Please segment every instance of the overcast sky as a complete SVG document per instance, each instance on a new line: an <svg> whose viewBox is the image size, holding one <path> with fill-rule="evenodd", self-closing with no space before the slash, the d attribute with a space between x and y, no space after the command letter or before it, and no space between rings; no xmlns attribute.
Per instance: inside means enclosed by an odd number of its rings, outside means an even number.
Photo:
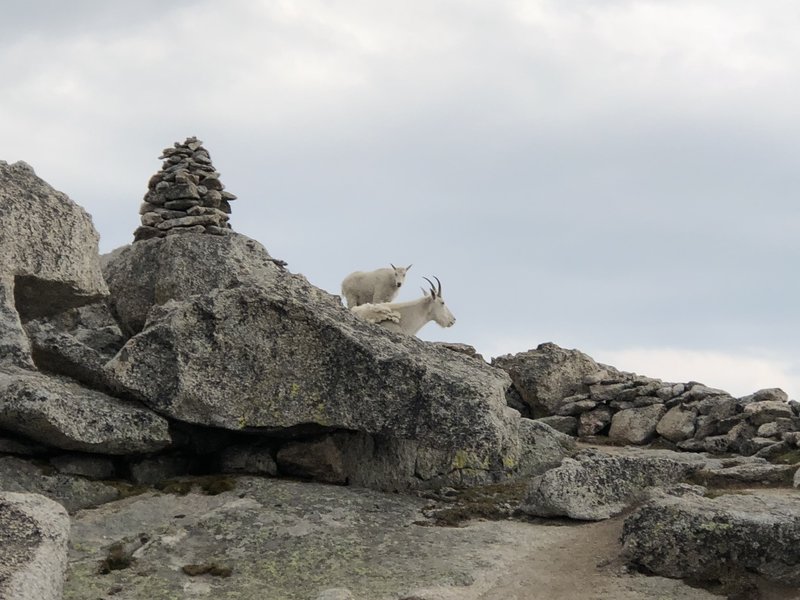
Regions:
<svg viewBox="0 0 800 600"><path fill-rule="evenodd" d="M418 297L423 276L439 276L447 303L459 321L449 330L429 323L420 337L471 343L487 357L526 350L546 341L585 351L601 363L671 381L698 380L741 396L764 387L781 387L800 400L800 318L798 314L800 246L800 6L795 0L491 0L407 0L398 3L369 0L204 1L4 0L0 31L0 160L21 160L92 213L104 253L131 241L148 178L160 168L160 149L194 134L204 141L228 191L238 195L231 221L233 229L256 239L316 285L336 294L349 271L414 263L398 300Z"/></svg>

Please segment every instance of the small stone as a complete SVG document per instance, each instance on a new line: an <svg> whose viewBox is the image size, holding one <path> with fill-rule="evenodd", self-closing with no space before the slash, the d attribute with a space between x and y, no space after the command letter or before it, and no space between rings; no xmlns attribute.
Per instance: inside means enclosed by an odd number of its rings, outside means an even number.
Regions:
<svg viewBox="0 0 800 600"><path fill-rule="evenodd" d="M205 227L201 225L195 225L197 226L185 227L175 227L171 229L167 230L166 235L169 236L173 235L190 234L201 234L205 233Z"/></svg>
<svg viewBox="0 0 800 600"><path fill-rule="evenodd" d="M165 220L175 219L184 217L189 216L188 212L184 210L174 210L163 208L158 208L153 211L158 214Z"/></svg>
<svg viewBox="0 0 800 600"><path fill-rule="evenodd" d="M743 411L753 425L759 426L763 424L774 420L778 418L790 418L794 416L791 407L784 401L766 400L768 401L755 401L746 405Z"/></svg>
<svg viewBox="0 0 800 600"><path fill-rule="evenodd" d="M144 240L153 238L157 237L161 237L165 234L162 231L154 227L144 226L139 226L134 232L134 241Z"/></svg>
<svg viewBox="0 0 800 600"><path fill-rule="evenodd" d="M228 221L230 217L222 211L218 209L212 207L204 206L195 206L190 208L186 210L187 215L191 216L204 215L211 215L215 216L222 221Z"/></svg>
<svg viewBox="0 0 800 600"><path fill-rule="evenodd" d="M171 210L184 210L200 204L200 200L181 199L183 200L174 200L165 202L164 207Z"/></svg>
<svg viewBox="0 0 800 600"><path fill-rule="evenodd" d="M185 183L179 183L176 176L176 183L165 190L164 195L167 200L186 200L199 199L200 196L196 185L187 182Z"/></svg>
<svg viewBox="0 0 800 600"><path fill-rule="evenodd" d="M661 404L638 408L634 408L618 412L613 417L609 437L634 444L643 444L648 442L655 436L657 424L666 412L666 408Z"/></svg>
<svg viewBox="0 0 800 600"><path fill-rule="evenodd" d="M158 208L158 205L153 204L148 202L143 202L140 206L139 211L139 215L143 215L149 212L152 212Z"/></svg>
<svg viewBox="0 0 800 600"><path fill-rule="evenodd" d="M757 435L763 437L773 437L781 439L783 434L792 431L799 430L793 419L785 418L779 418L774 421L765 423L760 426L757 431Z"/></svg>
<svg viewBox="0 0 800 600"><path fill-rule="evenodd" d="M663 437L675 443L692 438L695 432L695 420L697 413L693 410L686 410L680 406L676 406L668 411L660 420L656 428L656 432Z"/></svg>
<svg viewBox="0 0 800 600"><path fill-rule="evenodd" d="M158 228L162 230L167 230L176 227L191 227L199 225L219 225L220 221L220 217L206 214L206 215L187 216L182 218L166 220L158 224Z"/></svg>
<svg viewBox="0 0 800 600"><path fill-rule="evenodd" d="M155 212L149 212L142 215L141 222L143 226L153 227L164 221L164 219L161 215Z"/></svg>

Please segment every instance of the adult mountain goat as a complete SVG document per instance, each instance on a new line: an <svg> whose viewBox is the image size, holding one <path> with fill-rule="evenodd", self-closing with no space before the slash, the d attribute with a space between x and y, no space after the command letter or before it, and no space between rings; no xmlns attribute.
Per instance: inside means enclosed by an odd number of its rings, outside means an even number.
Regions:
<svg viewBox="0 0 800 600"><path fill-rule="evenodd" d="M441 282L434 276L439 287L435 287L429 279L424 278L431 286L429 292L424 292L424 297L408 302L374 304L370 303L351 308L353 313L371 322L376 323L389 330L414 335L426 324L430 321L434 321L442 327L450 327L455 323L456 319L447 307L442 297Z"/></svg>
<svg viewBox="0 0 800 600"><path fill-rule="evenodd" d="M348 308L353 308L368 303L376 304L390 302L395 298L406 277L406 273L412 267L396 267L390 264L392 268L383 268L368 272L357 271L347 276L342 283L342 294L345 298Z"/></svg>

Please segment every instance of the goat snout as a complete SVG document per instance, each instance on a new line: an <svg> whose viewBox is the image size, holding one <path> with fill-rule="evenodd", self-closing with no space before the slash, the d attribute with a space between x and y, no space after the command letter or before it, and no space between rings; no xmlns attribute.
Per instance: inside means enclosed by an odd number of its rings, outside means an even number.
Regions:
<svg viewBox="0 0 800 600"><path fill-rule="evenodd" d="M400 288L402 284L403 283L398 282L396 285L397 288Z"/></svg>

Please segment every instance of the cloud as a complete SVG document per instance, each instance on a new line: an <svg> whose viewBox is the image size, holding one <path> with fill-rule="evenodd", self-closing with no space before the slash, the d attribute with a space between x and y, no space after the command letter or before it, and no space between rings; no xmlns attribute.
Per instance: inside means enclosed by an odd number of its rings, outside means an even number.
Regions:
<svg viewBox="0 0 800 600"><path fill-rule="evenodd" d="M203 138L228 189L239 196L231 219L234 229L258 239L315 284L335 293L347 272L394 263L416 264L403 299L413 298L422 275L438 275L458 325L445 331L430 324L422 336L472 343L495 354L518 350L515 339L546 341L582 348L673 347L738 355L741 348L767 348L779 358L797 356L800 318L797 307L800 213L796 201L800 42L795 30L800 8L787 0L764 3L705 0L500 0L491 3L407 2L390 7L362 0L187 2L125 4L78 0L68 3L8 2L0 28L0 67L5 77L0 103L0 159L28 161L43 178L87 208L100 232L103 252L130 241L147 180L159 167L160 149L191 134Z"/></svg>

